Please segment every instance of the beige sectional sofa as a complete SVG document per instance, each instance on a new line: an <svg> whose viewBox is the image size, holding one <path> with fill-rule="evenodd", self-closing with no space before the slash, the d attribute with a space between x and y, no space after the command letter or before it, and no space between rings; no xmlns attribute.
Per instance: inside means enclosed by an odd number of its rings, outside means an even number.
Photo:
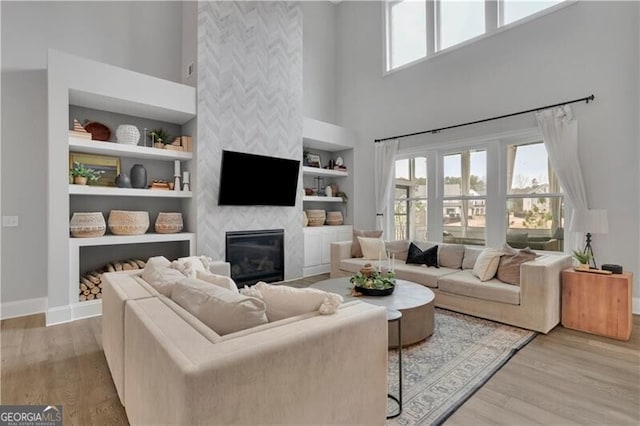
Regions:
<svg viewBox="0 0 640 426"><path fill-rule="evenodd" d="M384 424L387 404L387 326L385 309L358 301L342 304L335 314L323 315L313 312L265 324L222 336L216 333L168 297L162 295L141 278L140 273L118 272L104 274L103 319L103 348L116 388L131 424L173 424L177 425L214 424Z"/></svg>
<svg viewBox="0 0 640 426"><path fill-rule="evenodd" d="M434 242L422 244L426 247L438 244L439 269L422 265L406 264L402 257L396 258L393 266L396 278L415 282L429 287L435 294L435 304L439 307L548 334L560 321L561 293L561 272L572 265L571 256L562 254L544 254L520 266L520 281L519 285L505 283L495 278L482 282L472 274L475 259L482 249L456 244L438 243ZM370 263L377 267L378 261L351 257L351 241L331 243L331 277L350 276L358 272L365 263ZM383 271L388 269L387 261L383 259L381 267Z"/></svg>

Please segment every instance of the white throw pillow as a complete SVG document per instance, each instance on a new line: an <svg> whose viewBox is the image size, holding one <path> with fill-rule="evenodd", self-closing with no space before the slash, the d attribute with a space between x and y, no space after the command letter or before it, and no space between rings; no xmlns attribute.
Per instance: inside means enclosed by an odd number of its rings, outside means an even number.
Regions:
<svg viewBox="0 0 640 426"><path fill-rule="evenodd" d="M267 317L270 322L306 313L318 311L324 315L332 314L336 312L343 300L342 296L332 293L312 288L296 288L284 285L271 285L263 282L259 282L251 287L245 287L240 290L240 294L250 295L262 299L266 305L266 311Z"/></svg>
<svg viewBox="0 0 640 426"><path fill-rule="evenodd" d="M225 288L234 292L239 293L236 283L230 277L222 275L214 274L209 272L203 271L196 271L196 278L221 287Z"/></svg>
<svg viewBox="0 0 640 426"><path fill-rule="evenodd" d="M186 277L179 271L171 268L171 262L163 256L157 256L149 258L141 275L142 279L154 288L160 293L166 296L170 296L174 284Z"/></svg>
<svg viewBox="0 0 640 426"><path fill-rule="evenodd" d="M191 278L196 278L197 272L200 271L206 272L209 271L209 266L211 259L205 256L190 256L188 257L183 257L171 262L171 267L179 271L184 275Z"/></svg>
<svg viewBox="0 0 640 426"><path fill-rule="evenodd" d="M386 259L386 249L384 241L380 238L356 237L359 241L363 255L363 259L377 259L382 258Z"/></svg>
<svg viewBox="0 0 640 426"><path fill-rule="evenodd" d="M253 327L267 323L265 302L257 298L245 296L222 287L199 280L185 277L175 284L171 295L171 299L193 315L218 334L223 335Z"/></svg>
<svg viewBox="0 0 640 426"><path fill-rule="evenodd" d="M492 279L495 275L499 266L500 258L504 253L502 251L492 248L486 248L478 255L472 271L472 274L479 278L482 282Z"/></svg>

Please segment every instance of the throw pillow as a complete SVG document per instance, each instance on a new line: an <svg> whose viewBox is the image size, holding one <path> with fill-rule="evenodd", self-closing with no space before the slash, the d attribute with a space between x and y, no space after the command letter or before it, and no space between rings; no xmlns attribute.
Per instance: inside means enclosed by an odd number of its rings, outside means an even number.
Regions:
<svg viewBox="0 0 640 426"><path fill-rule="evenodd" d="M462 266L465 249L465 246L461 244L454 244L444 243L440 245L439 258L439 265L445 267L455 269L460 269Z"/></svg>
<svg viewBox="0 0 640 426"><path fill-rule="evenodd" d="M380 238L356 237L360 244L363 258L372 260L377 259L386 259L386 253L384 241Z"/></svg>
<svg viewBox="0 0 640 426"><path fill-rule="evenodd" d="M220 335L224 335L263 324L268 323L265 304L262 300L240 294L219 286L210 284L200 280L185 277L175 284L171 295L171 299Z"/></svg>
<svg viewBox="0 0 640 426"><path fill-rule="evenodd" d="M509 284L520 285L520 266L524 263L535 259L538 255L529 249L523 249L521 250L515 250L515 253L508 253L501 257L499 263L496 275L496 278L501 281Z"/></svg>
<svg viewBox="0 0 640 426"><path fill-rule="evenodd" d="M296 288L284 285L273 285L262 282L259 282L251 287L245 287L240 290L240 294L250 295L260 298L266 304L266 314L269 321L270 322L306 313L318 311L322 315L332 314L336 312L343 300L343 297L337 294L328 292L313 288Z"/></svg>
<svg viewBox="0 0 640 426"><path fill-rule="evenodd" d="M408 253L408 249L411 241L405 240L398 240L396 241L386 241L385 244L386 252L388 256L393 257L397 260L402 261L406 261Z"/></svg>
<svg viewBox="0 0 640 426"><path fill-rule="evenodd" d="M429 267L433 266L439 268L437 257L438 249L438 245L435 245L423 251L416 245L412 242L409 247L406 262L408 264L423 264Z"/></svg>
<svg viewBox="0 0 640 426"><path fill-rule="evenodd" d="M377 238L381 238L383 231L381 230L360 230L353 228L353 234L351 250L351 257L355 258L362 257L363 255L360 244L357 237Z"/></svg>
<svg viewBox="0 0 640 426"><path fill-rule="evenodd" d="M482 282L492 279L496 274L500 259L503 254L503 252L499 250L491 248L485 248L478 256L472 272L472 274L479 278Z"/></svg>
<svg viewBox="0 0 640 426"><path fill-rule="evenodd" d="M171 263L171 267L178 270L186 276L191 278L195 278L197 271L209 271L209 266L211 259L205 256L190 256L177 259Z"/></svg>
<svg viewBox="0 0 640 426"><path fill-rule="evenodd" d="M477 248L465 247L463 260L462 265L462 269L473 269L478 256L482 252L483 248Z"/></svg>
<svg viewBox="0 0 640 426"><path fill-rule="evenodd" d="M157 256L149 258L141 275L142 279L154 288L160 293L166 296L170 296L174 284L186 277L179 271L171 268L171 262L163 256Z"/></svg>
<svg viewBox="0 0 640 426"><path fill-rule="evenodd" d="M230 277L222 275L214 274L209 272L203 271L196 271L196 278L221 287L225 288L234 292L238 293L239 291L235 282Z"/></svg>

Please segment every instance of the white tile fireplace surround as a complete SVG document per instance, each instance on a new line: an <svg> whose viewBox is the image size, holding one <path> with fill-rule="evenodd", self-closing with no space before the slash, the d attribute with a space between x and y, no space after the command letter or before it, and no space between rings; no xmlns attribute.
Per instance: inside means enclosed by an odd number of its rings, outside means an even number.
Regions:
<svg viewBox="0 0 640 426"><path fill-rule="evenodd" d="M276 282L284 280L284 229L276 229L272 230L260 230L227 232L225 249L227 262L231 264L231 276L238 286L253 285L259 281L270 282Z"/></svg>

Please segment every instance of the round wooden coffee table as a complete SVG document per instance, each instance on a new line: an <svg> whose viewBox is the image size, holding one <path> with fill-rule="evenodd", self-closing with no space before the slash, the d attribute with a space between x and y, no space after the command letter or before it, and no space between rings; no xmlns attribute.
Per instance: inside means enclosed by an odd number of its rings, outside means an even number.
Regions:
<svg viewBox="0 0 640 426"><path fill-rule="evenodd" d="M344 301L359 300L386 308L390 310L396 310L402 312L402 346L410 345L424 340L433 333L434 325L434 293L425 286L404 280L396 280L396 286L394 291L391 295L378 297L374 296L351 297L350 293L351 285L348 277L342 277L317 282L310 287L338 294L344 297ZM397 326L389 325L389 348L397 347Z"/></svg>

